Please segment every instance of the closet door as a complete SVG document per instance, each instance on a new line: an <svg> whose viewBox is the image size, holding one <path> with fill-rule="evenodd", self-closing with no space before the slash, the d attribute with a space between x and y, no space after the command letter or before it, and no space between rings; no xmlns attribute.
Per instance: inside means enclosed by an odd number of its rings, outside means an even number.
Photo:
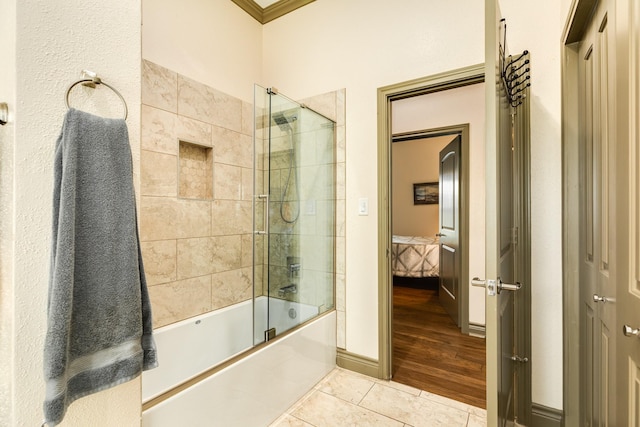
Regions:
<svg viewBox="0 0 640 427"><path fill-rule="evenodd" d="M616 245L615 219L616 215L614 178L615 170L614 154L616 149L614 106L615 99L614 86L615 68L611 65L616 51L611 46L615 37L607 1L601 0L580 44L579 90L580 120L579 124L581 185L580 192L580 293L582 304L580 309L582 346L581 361L583 383L582 394L584 426L616 425L616 342L619 332L616 326L616 294L615 277L617 273L617 261L610 250Z"/></svg>

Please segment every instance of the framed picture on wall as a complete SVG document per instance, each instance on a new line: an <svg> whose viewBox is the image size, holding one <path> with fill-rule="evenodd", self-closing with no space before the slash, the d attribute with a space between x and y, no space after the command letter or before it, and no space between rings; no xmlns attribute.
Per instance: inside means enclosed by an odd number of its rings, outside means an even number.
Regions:
<svg viewBox="0 0 640 427"><path fill-rule="evenodd" d="M439 204L439 182L431 182L429 183L414 183L413 186L414 201L414 205L429 204Z"/></svg>

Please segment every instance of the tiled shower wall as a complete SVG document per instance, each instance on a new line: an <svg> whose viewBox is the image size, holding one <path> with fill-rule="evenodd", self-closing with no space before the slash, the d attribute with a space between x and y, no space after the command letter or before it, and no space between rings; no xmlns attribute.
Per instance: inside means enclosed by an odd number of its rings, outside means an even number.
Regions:
<svg viewBox="0 0 640 427"><path fill-rule="evenodd" d="M253 295L252 282L253 105L223 93L151 62L145 60L142 67L141 184L140 236L154 319L155 328L250 299ZM336 304L338 324L338 347L345 348L345 90L340 90L302 100L312 109L336 121L336 229L335 246ZM212 162L213 173L211 178L198 175L208 161ZM201 187L212 178L212 191Z"/></svg>
<svg viewBox="0 0 640 427"><path fill-rule="evenodd" d="M154 319L154 326L158 327L252 298L252 156L253 110L252 105L213 89L148 61L143 61L141 160L141 193L140 236ZM211 170L211 160L213 175L206 177L206 170Z"/></svg>
<svg viewBox="0 0 640 427"><path fill-rule="evenodd" d="M302 152L302 156L298 160L300 183L299 191L302 202L299 219L294 226L290 226L279 220L278 204L274 204L271 216L276 223L271 232L282 243L278 255L271 257L272 267L271 274L278 283L287 284L286 260L287 246L293 246L293 252L300 252L303 267L300 291L294 298L304 303L329 307L332 290L326 287L333 282L327 279L322 260L325 256L334 256L333 267L336 279L337 343L339 348L345 348L345 276L346 272L345 259L345 238L346 234L345 221L345 191L346 93L344 89L304 99L299 102L335 122L335 182L327 182L326 175L321 170L332 167L327 164L331 155L324 147L323 140L329 136L326 129L313 130L314 135L301 135L304 144L316 140L316 150ZM332 240L319 233L324 227L326 211L335 196L335 235ZM275 165L274 176L280 175L280 187L284 185L287 173L288 155L287 151L276 152L276 160L271 163ZM316 200L315 212L312 216L307 215L305 201ZM326 251L326 243L334 241L334 247ZM272 291L271 295L277 295L277 285ZM276 188L275 194L281 194L281 188ZM294 235L300 235L300 240L293 238ZM277 266L273 268L274 259Z"/></svg>

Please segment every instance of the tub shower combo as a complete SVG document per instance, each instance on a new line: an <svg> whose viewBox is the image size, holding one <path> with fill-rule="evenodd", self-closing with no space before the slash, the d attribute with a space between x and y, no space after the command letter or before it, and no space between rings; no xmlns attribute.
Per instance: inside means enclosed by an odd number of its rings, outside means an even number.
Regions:
<svg viewBox="0 0 640 427"><path fill-rule="evenodd" d="M335 279L335 214L336 196L335 123L317 112L278 93L276 89L256 86L254 94L253 177L253 233L252 244L253 298L248 300L159 328L155 331L160 367L143 375L143 426L206 425L268 425L311 388L335 366L336 348Z"/></svg>

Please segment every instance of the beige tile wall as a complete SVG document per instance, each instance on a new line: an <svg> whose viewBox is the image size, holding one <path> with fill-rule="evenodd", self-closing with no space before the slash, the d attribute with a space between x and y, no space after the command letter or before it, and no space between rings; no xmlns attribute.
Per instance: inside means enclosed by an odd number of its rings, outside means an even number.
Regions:
<svg viewBox="0 0 640 427"><path fill-rule="evenodd" d="M253 172L253 109L252 105L145 60L142 67L141 186L140 236L154 319L155 328L252 298L252 274L253 250L252 220ZM303 100L309 107L336 121L336 232L335 241L336 307L338 314L338 347L345 348L345 157L345 90L340 90ZM210 149L212 166L211 199L205 194L187 194L187 198L179 196L180 181L179 172L180 140ZM258 210L256 227L260 229L262 213ZM260 282L262 270L258 268L256 282ZM263 250L257 250L256 258L261 259Z"/></svg>
<svg viewBox="0 0 640 427"><path fill-rule="evenodd" d="M342 89L302 100L300 102L336 122L336 167L335 186L336 220L335 251L335 281L336 285L335 294L335 301L337 313L337 347L346 349L345 297L346 257L346 173L345 165L346 149L346 89Z"/></svg>
<svg viewBox="0 0 640 427"><path fill-rule="evenodd" d="M141 197L140 230L143 256L153 310L154 326L158 327L251 298L252 226L251 198L252 194L252 138L253 110L252 105L145 60L143 64L141 148Z"/></svg>

